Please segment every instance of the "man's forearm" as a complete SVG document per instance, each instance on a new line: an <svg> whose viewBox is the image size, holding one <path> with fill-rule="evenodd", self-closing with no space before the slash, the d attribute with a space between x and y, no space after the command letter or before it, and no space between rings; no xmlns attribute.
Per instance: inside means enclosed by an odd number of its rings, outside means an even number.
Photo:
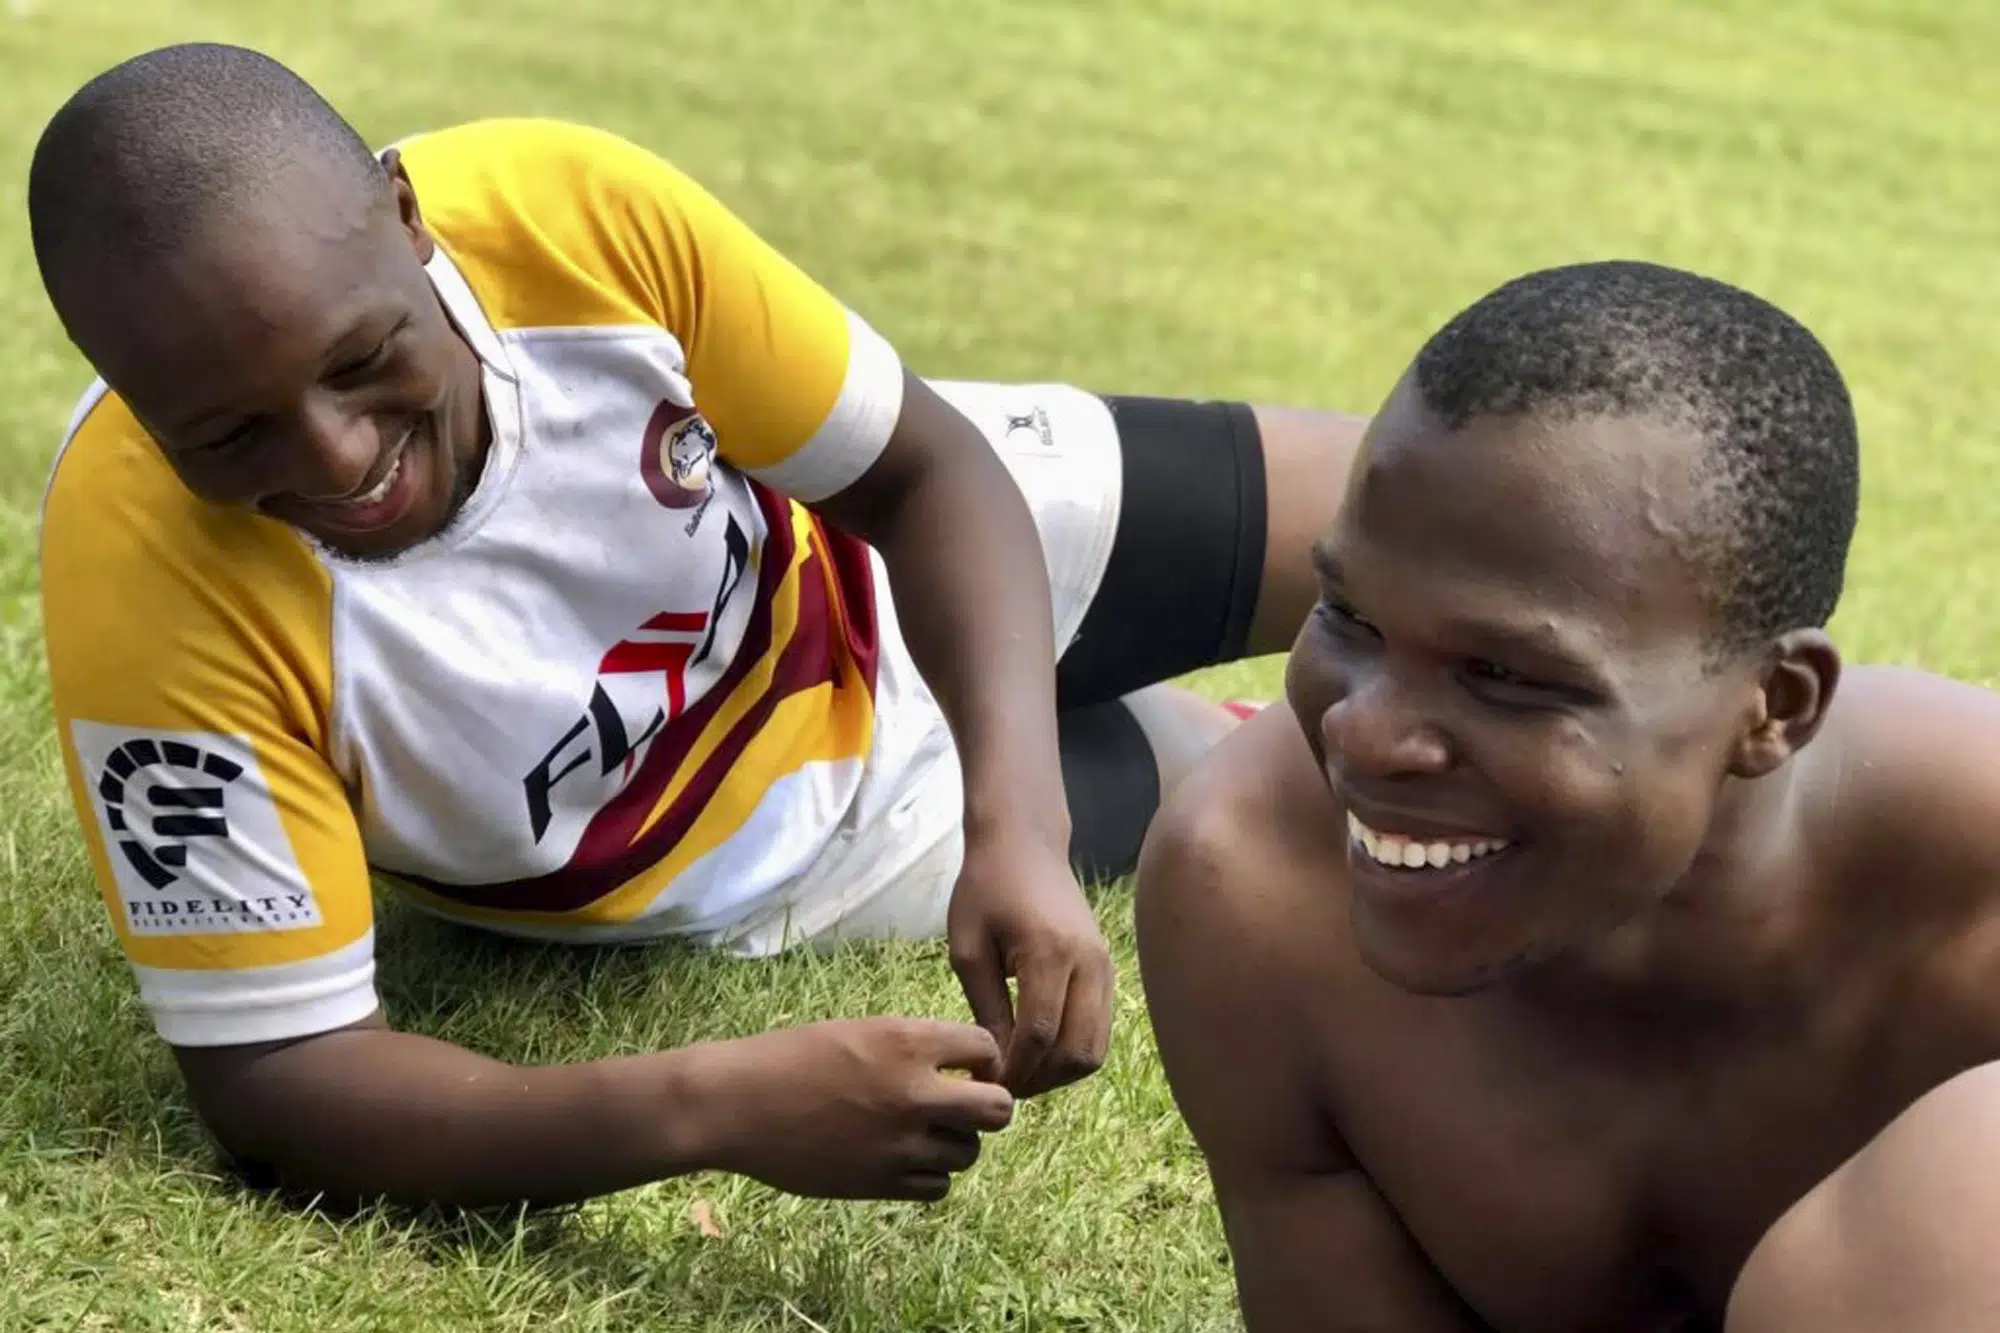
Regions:
<svg viewBox="0 0 2000 1333"><path fill-rule="evenodd" d="M1008 822L1041 829L1062 846L1068 838L1067 810L1061 789L1055 724L1053 619L1039 541L1024 503L1001 504L984 501L962 479L940 480L934 491L915 498L883 551L898 605L906 610L904 632L912 657L940 702L957 742L964 771L967 829ZM958 541L972 550L1014 553L1014 559L937 560L941 541ZM994 460L992 485L1013 487L1001 464Z"/></svg>
<svg viewBox="0 0 2000 1333"><path fill-rule="evenodd" d="M1003 824L1043 829L1059 847L1066 847L1069 821L1061 787L1055 723L1053 615L1046 562L1032 515L1011 473L974 428L919 381L906 396L904 429L938 438L962 437L963 449L928 451L928 461L905 478L894 507L866 515L833 511L877 547L887 568L906 644L950 724L964 767L967 830Z"/></svg>
<svg viewBox="0 0 2000 1333"><path fill-rule="evenodd" d="M704 1090L705 1047L545 1068L513 1066L428 1038L381 1029L361 1029L322 1036L256 1057L200 1108L231 1152L276 1174L284 1189L347 1201L386 1199L405 1204L468 1207L521 1203L548 1205L576 1201L713 1165L716 1114Z"/></svg>

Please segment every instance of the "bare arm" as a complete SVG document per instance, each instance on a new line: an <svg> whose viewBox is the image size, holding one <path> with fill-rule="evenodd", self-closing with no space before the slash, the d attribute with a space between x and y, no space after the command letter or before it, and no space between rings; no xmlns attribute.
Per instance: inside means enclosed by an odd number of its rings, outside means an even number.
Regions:
<svg viewBox="0 0 2000 1333"><path fill-rule="evenodd" d="M1070 827L1061 784L1055 716L1055 646L1048 574L1033 517L1009 471L978 430L918 376L906 371L902 413L882 457L859 482L815 507L882 552L911 655L936 694L963 756L967 832L1001 825L1029 830L1066 855Z"/></svg>
<svg viewBox="0 0 2000 1333"><path fill-rule="evenodd" d="M564 1203L700 1168L713 1155L700 1049L547 1068L521 1068L425 1037L391 1031L377 1019L363 1025L287 1044L176 1049L196 1107L224 1146L242 1162L273 1171L286 1186L347 1201L382 1196L402 1202L478 1206L511 1202Z"/></svg>
<svg viewBox="0 0 2000 1333"><path fill-rule="evenodd" d="M2000 1065L1985 1065L1961 1075L1925 1096L1783 1216L1753 1251L1731 1296L1726 1333L1948 1333L2000 1327L2000 1269L1993 1263L1993 1237L2000 1232Z"/></svg>
<svg viewBox="0 0 2000 1333"><path fill-rule="evenodd" d="M963 765L965 854L948 921L952 960L975 1018L1006 1047L1005 1082L1023 1096L1046 1091L1094 1072L1108 1048L1114 975L1106 945L1068 863L1070 825L1057 748L1053 616L1046 560L1030 509L1008 469L978 429L919 377L906 371L902 414L882 456L862 479L816 508L882 552L909 651L948 720ZM1008 977L1018 979L1018 1001L1009 995Z"/></svg>
<svg viewBox="0 0 2000 1333"><path fill-rule="evenodd" d="M941 1069L966 1069L989 1081L998 1071L998 1053L986 1032L966 1025L892 1019L826 1023L653 1054L543 1067L510 1065L430 1038L389 1030L378 1017L360 1025L286 1044L175 1049L197 1108L225 1148L242 1163L265 1168L288 1190L348 1203L384 1198L404 1204L461 1207L570 1202L705 1168L741 1172L796 1193L839 1197L936 1198L977 1155L977 1135L1006 1125L1012 1100L993 1083L949 1078Z"/></svg>
<svg viewBox="0 0 2000 1333"><path fill-rule="evenodd" d="M1208 1162L1233 1258L1246 1328L1253 1333L1482 1333L1482 1326L1453 1294L1347 1151L1318 1102L1296 1012L1315 997L1288 992L1276 932L1259 927L1257 896L1279 881L1258 867L1256 819L1241 819L1220 787L1251 778L1258 758L1241 733L1218 750L1210 766L1185 783L1156 823L1139 870L1138 926L1143 979L1164 1065L1177 1102Z"/></svg>
<svg viewBox="0 0 2000 1333"><path fill-rule="evenodd" d="M1210 1157L1210 1165L1236 1270L1240 1302L1248 1333L1483 1333L1484 1328L1443 1283L1364 1175L1352 1167L1315 1173L1262 1169Z"/></svg>

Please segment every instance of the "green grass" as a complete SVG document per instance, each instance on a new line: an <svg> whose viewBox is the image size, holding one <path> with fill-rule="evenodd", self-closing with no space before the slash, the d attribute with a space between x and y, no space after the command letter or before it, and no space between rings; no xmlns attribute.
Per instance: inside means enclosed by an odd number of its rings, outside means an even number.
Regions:
<svg viewBox="0 0 2000 1333"><path fill-rule="evenodd" d="M1983 557L1999 508L1979 470L2000 405L2000 120L2000 9L1953 0L1647 0L1613 7L1590 0L1094 0L852 0L839 4L488 0L475 21L442 0L370 0L293 14L236 0L12 0L0 10L0 171L10 200L0 238L0 1177L0 1328L207 1329L1224 1329L1234 1326L1228 1272L1203 1177L1158 1074L1138 997L1126 894L1104 900L1125 980L1111 1066L1092 1082L1029 1107L943 1207L809 1204L726 1178L673 1182L526 1222L438 1224L383 1214L342 1221L288 1212L220 1177L138 1005L93 895L58 781L36 625L32 523L43 471L83 372L43 307L16 202L34 132L76 82L142 45L203 35L261 44L315 80L377 141L459 117L522 111L590 119L647 141L701 178L937 375L1068 379L1103 388L1372 408L1427 331L1495 282L1544 263L1621 254L1689 265L1770 294L1822 333L1850 375L1866 439L1864 519L1839 632L1854 656L1920 663L1977 681L2000 675L1999 562ZM592 955L480 941L386 910L384 980L397 1021L511 1058L538 1060L632 1051L829 1015L892 1011L962 1015L940 953L926 947L751 965L661 951ZM1267 662L1210 677L1215 690L1270 693L1277 673ZM724 1234L706 1237L691 1218L700 1199Z"/></svg>

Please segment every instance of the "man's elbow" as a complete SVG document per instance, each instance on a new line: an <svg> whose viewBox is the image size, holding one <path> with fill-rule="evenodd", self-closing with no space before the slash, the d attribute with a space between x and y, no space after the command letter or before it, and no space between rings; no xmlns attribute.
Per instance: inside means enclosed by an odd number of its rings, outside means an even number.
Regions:
<svg viewBox="0 0 2000 1333"><path fill-rule="evenodd" d="M1759 1241L1740 1273L1728 1301L1725 1333L1798 1333L1802 1330L1830 1333L1840 1327L1828 1318L1839 1308L1837 1261L1830 1252L1833 1245L1824 1197L1817 1192L1788 1211Z"/></svg>
<svg viewBox="0 0 2000 1333"><path fill-rule="evenodd" d="M2000 1223L2000 1142L1991 1131L2000 1121L2000 1063L1971 1069L1926 1094L1783 1215L1759 1242L1739 1276L1729 1304L1727 1333L1954 1333L1959 1329L2000 1328L2000 1280L1988 1261L1986 1240Z"/></svg>
<svg viewBox="0 0 2000 1333"><path fill-rule="evenodd" d="M317 1199L325 1206L350 1207L363 1199L328 1161L324 1143L325 1116L340 1117L341 1088L327 1057L332 1056L323 1034L297 1042L210 1048L174 1048L191 1104L229 1169L251 1188Z"/></svg>

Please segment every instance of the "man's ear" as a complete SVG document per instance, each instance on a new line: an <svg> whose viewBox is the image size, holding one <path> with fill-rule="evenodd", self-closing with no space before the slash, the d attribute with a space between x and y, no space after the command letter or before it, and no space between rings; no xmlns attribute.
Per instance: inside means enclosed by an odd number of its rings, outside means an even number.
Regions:
<svg viewBox="0 0 2000 1333"><path fill-rule="evenodd" d="M1730 772L1737 777L1756 778L1775 770L1813 739L1823 724L1839 682L1842 664L1838 650L1823 630L1808 629L1789 632L1776 640L1764 656L1747 722L1731 754Z"/></svg>
<svg viewBox="0 0 2000 1333"><path fill-rule="evenodd" d="M389 180L400 222L420 263L428 264L434 253L436 244L423 223L415 188L408 175L399 150L391 147L382 154L380 160Z"/></svg>

